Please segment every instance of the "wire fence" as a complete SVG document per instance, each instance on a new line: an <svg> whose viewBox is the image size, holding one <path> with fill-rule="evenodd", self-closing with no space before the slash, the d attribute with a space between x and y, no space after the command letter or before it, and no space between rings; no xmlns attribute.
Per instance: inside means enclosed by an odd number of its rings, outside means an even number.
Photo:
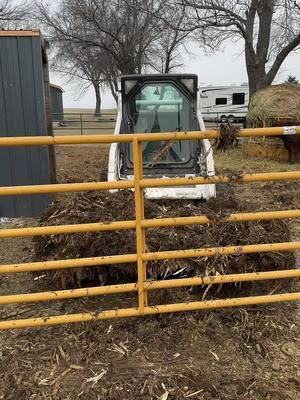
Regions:
<svg viewBox="0 0 300 400"><path fill-rule="evenodd" d="M98 115L94 113L76 112L53 113L54 119L53 126L54 134L58 135L75 134L81 135L88 134L94 134L101 133L101 131L109 131L113 132L117 116L117 111L112 111L110 112L106 111ZM210 112L203 112L202 116L208 127L218 127L221 123L230 122L244 125L245 116L245 112L235 112L234 114L208 111ZM234 116L234 119L227 117Z"/></svg>
<svg viewBox="0 0 300 400"><path fill-rule="evenodd" d="M92 113L86 113L76 112L53 113L54 119L53 125L53 129L55 134L75 134L84 135L85 132L92 133L99 133L99 131L106 131L113 130L115 125L116 119L116 112L109 112L105 111L99 115Z"/></svg>

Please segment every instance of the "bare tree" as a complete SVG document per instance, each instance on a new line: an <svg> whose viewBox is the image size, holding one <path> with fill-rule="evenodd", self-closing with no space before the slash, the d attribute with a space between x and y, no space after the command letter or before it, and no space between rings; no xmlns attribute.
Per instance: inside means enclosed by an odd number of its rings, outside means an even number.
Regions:
<svg viewBox="0 0 300 400"><path fill-rule="evenodd" d="M117 79L122 74L130 74L139 73L153 61L155 51L161 44L162 37L166 35L166 24L157 16L167 9L165 0L60 0L60 2L51 6L41 1L36 2L36 14L40 22L46 29L50 40L57 49L65 48L78 49L86 48L85 53L96 55L93 60L98 68L104 68L103 72L106 84L110 89L115 100L117 99ZM181 33L175 33L175 45L170 42L171 50L168 50L169 66L171 62L171 54L177 45L178 37L186 35ZM67 51L59 57L65 61L70 52ZM72 54L71 61L65 65L74 66L74 58ZM76 71L80 60L76 57ZM103 64L102 59L106 60L106 65ZM99 56L98 63L95 57ZM84 69L88 68L85 62Z"/></svg>
<svg viewBox="0 0 300 400"><path fill-rule="evenodd" d="M81 93L85 93L88 88L92 86L94 90L96 100L95 115L101 115L101 93L100 89L106 81L107 63L107 58L105 52L101 54L98 48L74 45L60 41L54 50L54 56L52 60L52 67L55 71L68 77L70 83L74 84L74 78L76 78L76 87L79 88Z"/></svg>
<svg viewBox="0 0 300 400"><path fill-rule="evenodd" d="M29 15L29 8L28 10L29 5L25 2L21 5L12 0L0 0L0 29L14 29L21 26L25 25L26 22Z"/></svg>
<svg viewBox="0 0 300 400"><path fill-rule="evenodd" d="M290 0L190 0L181 0L182 4L186 9L189 16L189 26L185 26L185 30L197 29L198 37L207 45L214 49L218 47L223 41L228 39L237 40L241 39L244 43L246 65L251 96L258 90L270 85L275 78L282 64L289 54L299 48L300 42L300 9L299 2Z"/></svg>
<svg viewBox="0 0 300 400"><path fill-rule="evenodd" d="M155 70L164 73L168 73L182 66L182 53L187 52L185 44L191 32L181 29L186 24L186 12L185 7L181 7L177 5L172 5L169 1L169 7L164 7L156 16L163 21L163 25L162 34L158 41L154 44L152 53L150 52L151 59L147 63Z"/></svg>
<svg viewBox="0 0 300 400"><path fill-rule="evenodd" d="M118 82L119 74L120 74L112 58L108 56L107 58L106 56L105 75L105 82L106 86L110 89L112 95L117 105L118 99Z"/></svg>
<svg viewBox="0 0 300 400"><path fill-rule="evenodd" d="M118 77L123 74L131 74L140 73L148 68L167 73L179 65L178 61L184 41L190 33L179 29L184 24L185 12L180 6L170 8L171 0L62 0L50 5L42 1L36 0L36 14L39 21L45 28L55 51L54 63L56 69L81 79L85 87L90 82L95 89L96 97L100 102L99 85L104 84L109 87L113 96L117 102L117 95ZM177 29L172 29L172 23Z"/></svg>
<svg viewBox="0 0 300 400"><path fill-rule="evenodd" d="M99 48L107 53L112 59L118 71L123 74L140 73L144 64L147 51L156 40L160 37L162 30L161 26L163 25L155 15L163 5L163 0L61 0L56 10L51 11L45 4L37 4L39 12L40 20L48 27L50 34L55 32L56 40L68 41L72 43L82 45L83 43L87 46Z"/></svg>

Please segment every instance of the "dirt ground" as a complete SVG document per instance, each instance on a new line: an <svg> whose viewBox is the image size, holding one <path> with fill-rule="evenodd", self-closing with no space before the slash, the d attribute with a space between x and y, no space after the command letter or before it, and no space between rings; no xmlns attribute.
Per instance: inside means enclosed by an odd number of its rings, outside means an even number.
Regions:
<svg viewBox="0 0 300 400"><path fill-rule="evenodd" d="M57 179L59 183L70 183L81 182L98 181L102 170L107 166L108 160L109 145L93 144L94 145L71 146L73 145L57 146L56 150L57 170Z"/></svg>
<svg viewBox="0 0 300 400"><path fill-rule="evenodd" d="M296 303L287 303L216 311L173 314L153 317L122 319L37 329L6 331L0 332L0 399L37 399L63 400L84 399L90 400L115 399L133 400L140 399L179 400L183 399L216 400L300 400L300 344L299 311ZM20 305L0 306L1 320L74 313L132 306L136 300L133 294ZM107 164L108 146L94 145L90 146L62 146L57 148L58 177L60 182L75 182L99 180L100 170ZM272 183L237 186L236 192L240 201L249 202L255 207L262 204L271 210L282 208L296 208L299 203L300 187L298 183ZM219 153L215 155L218 173L226 172L230 169L250 171L299 169L299 164L291 167L285 163L243 159L237 155L238 149L225 154ZM38 276L22 273L12 276L0 276L1 294L40 292L49 289L49 279L41 272ZM33 256L32 238L2 239L0 243L1 264L30 261ZM171 302L199 300L199 294L181 289L173 292L161 291L158 295L165 301ZM1 227L32 226L38 222L28 219L4 223ZM299 224L292 220L290 224L295 240L299 240L300 234ZM291 291L299 290L293 285Z"/></svg>

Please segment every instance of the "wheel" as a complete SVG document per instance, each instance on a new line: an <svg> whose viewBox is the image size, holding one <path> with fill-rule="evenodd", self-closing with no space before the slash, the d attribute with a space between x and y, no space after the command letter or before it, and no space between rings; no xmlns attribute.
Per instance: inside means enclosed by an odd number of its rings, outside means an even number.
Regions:
<svg viewBox="0 0 300 400"><path fill-rule="evenodd" d="M233 185L229 183L217 183L219 184L215 184L216 190L216 196L217 198L221 197L228 196L228 194L233 193ZM217 169L215 169L215 174L216 176L220 175L220 171Z"/></svg>
<svg viewBox="0 0 300 400"><path fill-rule="evenodd" d="M220 120L222 123L226 123L227 121L227 116L226 115L222 115L220 118Z"/></svg>
<svg viewBox="0 0 300 400"><path fill-rule="evenodd" d="M216 196L217 198L228 195L228 193L232 192L232 186L229 184L216 184Z"/></svg>
<svg viewBox="0 0 300 400"><path fill-rule="evenodd" d="M234 123L235 121L235 117L232 115L231 114L228 118L228 122L230 123Z"/></svg>

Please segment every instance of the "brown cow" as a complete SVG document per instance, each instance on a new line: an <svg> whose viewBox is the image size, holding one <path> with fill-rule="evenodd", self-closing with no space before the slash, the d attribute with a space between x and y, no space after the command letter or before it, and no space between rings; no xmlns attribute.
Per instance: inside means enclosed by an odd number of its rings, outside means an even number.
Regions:
<svg viewBox="0 0 300 400"><path fill-rule="evenodd" d="M298 154L300 154L300 136L298 135L286 135L284 136L280 136L281 141L282 140L285 147L288 152L288 160L291 164L295 163Z"/></svg>
<svg viewBox="0 0 300 400"><path fill-rule="evenodd" d="M291 164L295 163L298 154L300 154L300 137L299 135L291 134L287 134L285 135L280 137L284 145L284 146L288 152L288 160ZM277 121L276 123L271 126L293 126L300 125L300 121L292 121L294 122L288 121Z"/></svg>

